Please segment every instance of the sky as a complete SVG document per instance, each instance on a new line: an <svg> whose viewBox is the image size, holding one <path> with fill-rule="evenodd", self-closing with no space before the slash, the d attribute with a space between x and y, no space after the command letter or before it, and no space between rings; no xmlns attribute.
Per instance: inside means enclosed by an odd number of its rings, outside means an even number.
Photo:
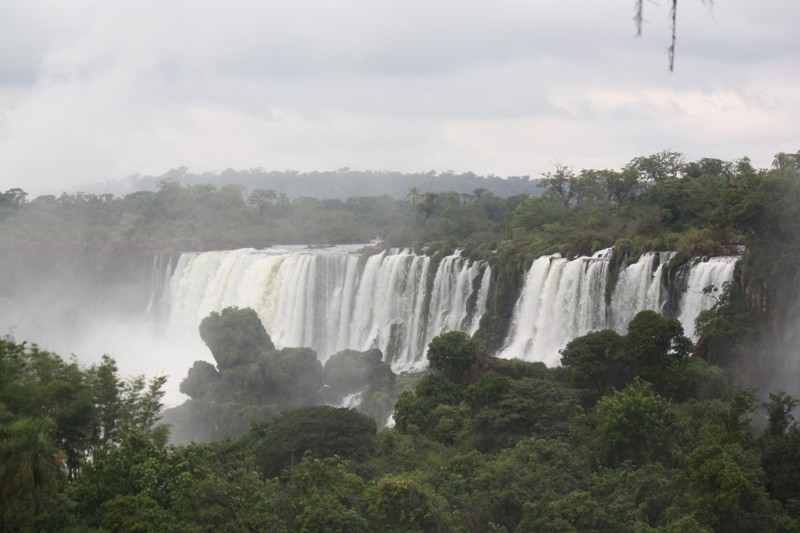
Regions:
<svg viewBox="0 0 800 533"><path fill-rule="evenodd" d="M228 169L313 170L471 171L480 174L537 176L559 164L576 168L620 168L634 157L669 149L684 153L688 160L710 157L732 160L748 156L756 167L768 167L775 153L800 150L800 1L717 0L710 7L701 0L679 0L677 15L677 47L674 73L669 71L667 53L670 40L669 1L645 2L643 35L636 37L633 0L291 0L156 0L1 0L0 5L0 191L19 186L33 196L79 190L82 185L120 179L133 174L158 175L182 166L198 173Z"/></svg>

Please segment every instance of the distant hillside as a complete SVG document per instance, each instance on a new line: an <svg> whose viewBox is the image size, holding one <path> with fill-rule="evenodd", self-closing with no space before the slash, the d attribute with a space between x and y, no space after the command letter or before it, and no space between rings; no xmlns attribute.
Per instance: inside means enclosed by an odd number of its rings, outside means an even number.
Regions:
<svg viewBox="0 0 800 533"><path fill-rule="evenodd" d="M499 197L510 197L522 194L538 196L544 191L536 185L538 180L525 176L512 176L505 178L497 176L480 176L470 172L459 174L451 172L439 173L433 172L409 174L385 171L356 171L345 168L334 171L318 171L303 173L292 171L266 171L262 169L240 170L228 169L219 174L208 172L200 174L191 173L184 167L170 171L160 176L145 176L133 175L123 179L82 187L83 192L102 194L109 193L119 196L142 190L157 191L159 181L165 179L176 180L183 184L211 184L219 187L229 184L242 184L249 190L266 189L285 194L290 199L306 196L321 199L343 199L358 197L386 195L396 199L405 199L411 189L415 187L422 193L455 191L461 194L471 194L480 189Z"/></svg>

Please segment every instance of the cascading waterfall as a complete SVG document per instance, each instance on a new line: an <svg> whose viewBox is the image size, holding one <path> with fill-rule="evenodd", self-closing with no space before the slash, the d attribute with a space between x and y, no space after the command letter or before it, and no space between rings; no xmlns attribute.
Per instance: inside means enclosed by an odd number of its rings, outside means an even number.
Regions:
<svg viewBox="0 0 800 533"><path fill-rule="evenodd" d="M684 327L685 334L694 340L696 339L694 323L700 312L713 306L722 288L723 284L732 280L738 256L721 256L694 260L689 266L689 271L685 294L681 300L678 317ZM708 287L712 287L717 290L710 292L703 291Z"/></svg>
<svg viewBox="0 0 800 533"><path fill-rule="evenodd" d="M483 313L487 307L487 302L491 280L491 270L487 265L483 270L483 275L481 279L475 305L475 309L472 313L472 320L467 332L469 335L473 335L478 331Z"/></svg>
<svg viewBox="0 0 800 533"><path fill-rule="evenodd" d="M342 349L381 349L397 372L425 367L425 351L430 340L444 331L459 330L474 334L486 309L491 273L487 263L469 261L457 251L441 260L434 270L431 258L405 250L391 250L368 256L358 253L358 246L339 246L331 249L311 250L299 247L263 250L253 249L182 254L177 262L165 294L169 318L168 333L196 338L199 322L210 313L232 305L255 308L277 347L308 346L316 350L322 360ZM642 310L649 309L677 315L689 337L693 335L696 315L712 306L716 298L702 290L711 284L719 288L732 278L738 256L698 259L684 265L676 279L687 286L667 303L662 271L675 253L650 251L620 272L608 305L605 298L611 248L590 256L568 260L557 254L536 259L528 272L513 315L512 324L500 357L540 361L552 366L560 362L559 350L575 337L607 327L624 334L631 319Z"/></svg>
<svg viewBox="0 0 800 533"><path fill-rule="evenodd" d="M662 311L661 307L663 302L662 271L676 253L672 252L648 252L643 254L637 262L622 270L619 275L610 304L611 328L621 333L626 333L628 325L638 312L645 310Z"/></svg>
<svg viewBox="0 0 800 533"><path fill-rule="evenodd" d="M557 254L536 259L526 277L521 296L516 305L512 325L505 348L499 353L499 357L533 360L533 356L549 365L556 365L560 358L558 351L568 341L593 329L602 328L605 323L604 291L611 249L599 251L593 257L582 257L569 261Z"/></svg>
<svg viewBox="0 0 800 533"><path fill-rule="evenodd" d="M442 332L452 330L474 332L485 310L490 272L487 263L469 261L457 251L440 262L429 289L431 258L404 250L392 250L369 256L356 253L360 246L338 246L330 249L312 250L295 247L259 251L253 249L182 254L174 270L167 293L169 313L169 330L172 334L195 335L200 321L210 313L228 306L251 307L257 312L277 347L306 346L313 348L322 360L342 349L381 349L397 372L425 366L424 354L429 341ZM472 298L476 303L470 311L468 303Z"/></svg>
<svg viewBox="0 0 800 533"><path fill-rule="evenodd" d="M662 270L673 256L673 252L653 252L643 254L638 261L621 271L610 302L606 305L604 296L611 249L599 251L593 257L580 257L570 261L558 255L540 257L534 261L526 276L521 294L514 311L511 327L504 346L498 355L505 358L518 358L531 361L541 361L550 366L558 365L561 351L571 339L594 330L611 328L624 335L631 319L642 310L662 311L665 303L665 289L662 283ZM687 265L687 288L677 306L679 319L683 325L687 336L693 336L694 320L702 310L710 308L716 300L702 290L711 284L717 287L732 279L738 256L697 260Z"/></svg>
<svg viewBox="0 0 800 533"><path fill-rule="evenodd" d="M161 310L159 307L160 301L159 295L163 294L168 282L168 277L172 270L172 256L161 254L156 254L153 258L150 271L150 285L151 289L146 311L147 315L153 315L158 316Z"/></svg>

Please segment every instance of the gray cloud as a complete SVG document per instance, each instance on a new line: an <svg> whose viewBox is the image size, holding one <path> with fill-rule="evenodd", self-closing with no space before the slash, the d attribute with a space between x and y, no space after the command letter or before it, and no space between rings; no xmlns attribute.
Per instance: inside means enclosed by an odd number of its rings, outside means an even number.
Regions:
<svg viewBox="0 0 800 533"><path fill-rule="evenodd" d="M37 1L0 4L0 190L18 185L35 194L71 189L81 183L119 178L134 173L159 173L183 165L198 171L256 167L307 170L342 167L405 170L451 169L500 174L538 174L557 161L579 167L620 166L635 156L669 148L684 151L692 157L751 158L766 167L775 151L800 149L800 127L792 117L800 116L800 41L793 22L800 18L800 5L793 0L777 0L766 9L747 0L718 1L711 12L698 1L680 1L676 73L669 74L665 59L670 34L666 7L648 3L643 37L634 39L631 3L540 1L417 0L374 2L364 0L279 2L153 1L115 3L87 0L68 3Z"/></svg>

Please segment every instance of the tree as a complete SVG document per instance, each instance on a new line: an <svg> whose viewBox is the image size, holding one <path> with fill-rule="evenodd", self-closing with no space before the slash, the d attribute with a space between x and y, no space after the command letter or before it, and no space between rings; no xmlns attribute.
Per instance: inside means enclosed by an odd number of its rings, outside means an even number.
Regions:
<svg viewBox="0 0 800 533"><path fill-rule="evenodd" d="M0 207L8 206L11 207L18 207L24 204L28 195L25 191L19 188L13 188L8 190L4 193L0 193Z"/></svg>
<svg viewBox="0 0 800 533"><path fill-rule="evenodd" d="M270 207L278 198L278 197L275 191L271 189L254 189L248 197L247 203L257 209L260 215L264 213L268 207Z"/></svg>
<svg viewBox="0 0 800 533"><path fill-rule="evenodd" d="M122 405L121 393L123 385L117 374L118 370L115 362L109 355L104 355L100 364L92 366L89 370L89 376L93 399L93 409L95 413L92 439L93 453L111 443L118 442L121 435Z"/></svg>
<svg viewBox="0 0 800 533"><path fill-rule="evenodd" d="M206 361L195 361L193 365L189 370L186 377L180 384L179 388L180 392L196 399L201 397L210 391L211 387L220 381L221 377L219 373L215 367Z"/></svg>
<svg viewBox="0 0 800 533"><path fill-rule="evenodd" d="M417 204L423 196L423 194L419 188L414 186L408 191L407 197L410 201L412 205L416 206Z"/></svg>
<svg viewBox="0 0 800 533"><path fill-rule="evenodd" d="M555 172L547 172L543 174L543 178L538 182L538 186L546 188L545 195L550 197L559 201L565 211L569 209L576 193L575 186L576 177L571 168L561 165L556 165Z"/></svg>
<svg viewBox="0 0 800 533"><path fill-rule="evenodd" d="M344 394L356 392L365 388L371 371L382 362L383 355L378 348L362 352L351 350L343 350L333 355L324 363L324 378L326 385Z"/></svg>
<svg viewBox="0 0 800 533"><path fill-rule="evenodd" d="M104 355L100 364L91 366L88 371L88 386L92 396L93 417L91 423L92 432L89 451L93 454L99 450L118 443L124 434L130 430L137 430L149 435L157 435L159 439L166 439L165 427L157 428L156 423L160 419L166 378L162 376L148 380L141 376L137 376L125 382L119 378L116 363L111 357Z"/></svg>
<svg viewBox="0 0 800 533"><path fill-rule="evenodd" d="M255 311L249 308L228 307L219 312L213 312L201 321L199 328L200 336L209 348L215 360L220 371L239 365L255 362L263 352L273 351L275 348L261 321Z"/></svg>
<svg viewBox="0 0 800 533"><path fill-rule="evenodd" d="M317 458L330 457L336 455L345 458L365 458L369 452L369 448L376 431L375 421L355 410L328 406L316 406L283 412L269 421L267 428L256 449L256 459L260 472L266 477L274 477L300 461L306 452Z"/></svg>
<svg viewBox="0 0 800 533"><path fill-rule="evenodd" d="M741 284L728 282L723 285L721 294L711 308L700 312L695 322L695 330L698 336L696 354L708 361L717 364L724 364L736 360L737 356L744 354L746 345L755 338L757 329L754 316L747 311Z"/></svg>
<svg viewBox="0 0 800 533"><path fill-rule="evenodd" d="M416 433L431 434L439 419L437 409L440 405L449 406L456 406L462 399L462 386L446 377L442 371L433 371L426 374L420 381L414 391L404 391L399 395L395 404L395 412L394 416L397 429L404 433Z"/></svg>
<svg viewBox="0 0 800 533"><path fill-rule="evenodd" d="M525 502L550 501L585 486L585 479L589 472L586 457L582 450L561 440L532 437L521 440L512 448L503 449L493 456L472 477L473 496L468 502L476 516L472 520L483 525L485 530L493 530L484 526L493 522L495 531L531 531L518 525L526 513ZM527 516L526 522L533 517ZM566 527L562 531L571 531Z"/></svg>
<svg viewBox="0 0 800 533"><path fill-rule="evenodd" d="M668 385L670 373L678 365L685 362L691 353L693 347L691 341L683 335L683 327L676 318L668 318L654 311L647 310L637 314L629 324L628 333L625 337L623 348L626 358L631 362L634 374L654 384L657 390L665 390Z"/></svg>
<svg viewBox="0 0 800 533"><path fill-rule="evenodd" d="M52 420L41 417L21 417L9 420L0 413L5 420L0 420L0 489L3 501L3 517L7 515L13 503L26 505L29 516L35 516L42 511L42 494L58 481L64 456L55 450L51 437L54 427Z"/></svg>
<svg viewBox="0 0 800 533"><path fill-rule="evenodd" d="M441 196L433 192L428 192L423 194L421 198L416 202L415 207L417 212L424 215L423 223L427 222L430 217L442 211L444 207Z"/></svg>
<svg viewBox="0 0 800 533"><path fill-rule="evenodd" d="M797 482L800 475L800 430L791 413L798 405L797 399L784 393L770 393L770 401L763 404L768 416L768 425L761 437L759 443L761 451L761 464L766 475L766 488L770 495L780 501L793 514L795 518L800 519L800 510L797 506L800 501L800 486Z"/></svg>
<svg viewBox="0 0 800 533"><path fill-rule="evenodd" d="M120 513L121 509L133 504L152 510L152 500L159 498L162 485L162 477L167 455L164 446L157 443L153 437L139 430L133 429L124 433L117 444L98 451L77 480L70 486L70 493L76 504L76 514L87 521L89 525L98 526L107 512L113 515ZM103 504L122 497L139 495L149 498L145 500L119 501L120 508L115 505L104 508Z"/></svg>
<svg viewBox="0 0 800 533"><path fill-rule="evenodd" d="M114 531L124 531L130 533L157 533L176 529L177 525L165 509L149 496L142 493L134 495L119 495L103 503L101 507L102 511L102 518L101 523L103 530Z"/></svg>
<svg viewBox="0 0 800 533"><path fill-rule="evenodd" d="M594 400L615 388L621 388L629 378L629 369L625 368L623 353L624 338L612 330L604 330L590 333L570 341L561 352L561 365L571 370L571 381L575 386L591 391Z"/></svg>
<svg viewBox="0 0 800 533"><path fill-rule="evenodd" d="M285 492L288 497L285 506L286 521L294 525L294 530L299 532L366 533L370 530L367 518L367 503L365 499L365 482L349 468L348 464L339 457L316 458L307 453L296 467L292 469Z"/></svg>
<svg viewBox="0 0 800 533"><path fill-rule="evenodd" d="M533 531L545 533L552 533L568 531L618 531L623 524L612 522L607 515L607 510L587 491L577 490L556 498L551 497L525 503L523 507L523 515L517 530L522 531ZM633 525L626 522L625 526Z"/></svg>
<svg viewBox="0 0 800 533"><path fill-rule="evenodd" d="M547 438L563 438L568 434L570 421L579 412L578 395L575 390L552 381L536 379L508 380L506 387L495 381L492 393L483 395L488 399L495 397L494 401L481 405L472 417L471 435L477 449L486 452L514 446L521 439L532 436Z"/></svg>
<svg viewBox="0 0 800 533"><path fill-rule="evenodd" d="M800 150L794 154L781 152L775 155L772 165L774 169L779 170L790 169L800 173Z"/></svg>
<svg viewBox="0 0 800 533"><path fill-rule="evenodd" d="M601 463L610 466L617 466L627 460L639 466L655 460L668 461L667 453L671 447L670 437L673 418L668 401L657 395L649 383L636 379L621 391L598 400L594 415L597 425L594 436L594 448Z"/></svg>
<svg viewBox="0 0 800 533"><path fill-rule="evenodd" d="M690 481L688 494L691 499L691 505L705 524L716 531L727 532L750 531L787 531L796 530L797 524L792 527L779 527L778 523L783 520L783 512L777 502L771 501L763 485L762 478L763 474L758 455L752 450L745 449L737 442L730 443L708 440L697 447L689 456L689 467Z"/></svg>
<svg viewBox="0 0 800 533"><path fill-rule="evenodd" d="M481 346L464 332L453 331L439 335L432 340L428 347L427 357L429 361L431 370L440 371L450 380L461 384L475 367L482 350Z"/></svg>
<svg viewBox="0 0 800 533"><path fill-rule="evenodd" d="M669 150L665 150L648 156L634 158L625 169L634 171L638 174L640 182L644 184L650 184L659 183L665 180L678 178L684 164L683 154Z"/></svg>
<svg viewBox="0 0 800 533"><path fill-rule="evenodd" d="M374 501L370 507L370 513L376 526L382 531L391 532L418 532L452 531L447 527L447 504L432 486L407 473L400 473L386 475L378 481L375 488L376 494Z"/></svg>
<svg viewBox="0 0 800 533"><path fill-rule="evenodd" d="M622 206L628 202L639 192L640 186L637 173L628 168L621 171L608 170L590 171L595 173L602 188L603 193L606 200L617 206Z"/></svg>
<svg viewBox="0 0 800 533"><path fill-rule="evenodd" d="M767 431L773 435L783 435L791 428L796 427L792 411L800 404L800 400L789 395L784 392L770 393L769 398L769 402L764 403L763 406L766 410L768 415L768 426Z"/></svg>

